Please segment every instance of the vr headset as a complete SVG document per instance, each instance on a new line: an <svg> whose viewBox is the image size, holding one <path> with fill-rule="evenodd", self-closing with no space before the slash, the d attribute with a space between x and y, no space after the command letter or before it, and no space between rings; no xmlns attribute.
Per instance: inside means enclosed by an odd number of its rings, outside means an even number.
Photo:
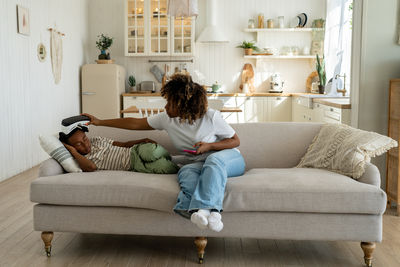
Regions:
<svg viewBox="0 0 400 267"><path fill-rule="evenodd" d="M88 128L87 123L90 122L90 118L86 116L80 115L76 116L75 116L67 118L62 120L61 125L61 132L59 132L59 137L60 141L65 142L66 142L69 137L77 130L82 130L80 131L88 132Z"/></svg>

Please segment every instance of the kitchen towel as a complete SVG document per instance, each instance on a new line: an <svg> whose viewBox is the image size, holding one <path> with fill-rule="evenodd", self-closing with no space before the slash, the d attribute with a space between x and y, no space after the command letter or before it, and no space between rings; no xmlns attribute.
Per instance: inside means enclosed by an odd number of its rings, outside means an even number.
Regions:
<svg viewBox="0 0 400 267"><path fill-rule="evenodd" d="M51 54L52 70L55 82L55 84L59 84L59 83L61 79L62 66L63 56L63 50L61 34L57 31L55 29L51 30Z"/></svg>
<svg viewBox="0 0 400 267"><path fill-rule="evenodd" d="M150 69L150 71L155 77L160 84L162 81L163 75L164 77L164 73L157 65L153 65Z"/></svg>

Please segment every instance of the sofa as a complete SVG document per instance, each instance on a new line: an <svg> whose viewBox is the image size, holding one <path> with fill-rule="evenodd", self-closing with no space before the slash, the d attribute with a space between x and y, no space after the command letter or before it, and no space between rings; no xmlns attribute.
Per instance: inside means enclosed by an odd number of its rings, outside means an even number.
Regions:
<svg viewBox="0 0 400 267"><path fill-rule="evenodd" d="M317 123L302 123L284 122L282 123L249 123L232 125L241 140L240 150L246 162L246 173L242 176L228 179L224 200L223 220L225 228L220 232L199 229L188 220L174 213L173 208L179 191L179 187L176 175L149 174L120 171L102 171L79 173L65 173L61 166L53 159L49 159L41 164L38 178L31 183L30 194L31 201L36 203L33 208L33 217L34 229L41 232L47 256L51 256L51 242L54 232L96 233L165 236L194 237L200 264L203 260L208 237L234 237L297 240L359 241L364 252L364 259L367 266L372 265L372 255L376 242L382 241L382 216L386 207L386 193L380 189L380 173L375 165L368 163L362 177L357 180L327 170L296 167L322 125ZM147 137L157 141L170 151L173 156L177 154L167 134L162 131L134 131L112 128L91 126L89 136L105 136L120 141L126 141Z"/></svg>

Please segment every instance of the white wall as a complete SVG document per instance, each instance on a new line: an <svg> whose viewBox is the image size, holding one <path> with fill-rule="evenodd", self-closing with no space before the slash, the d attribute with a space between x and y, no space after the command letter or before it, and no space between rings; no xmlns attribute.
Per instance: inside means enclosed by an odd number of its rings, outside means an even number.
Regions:
<svg viewBox="0 0 400 267"><path fill-rule="evenodd" d="M38 135L58 132L61 119L79 113L80 67L85 61L88 29L87 24L88 2L83 0L0 0L0 138L0 181L19 173L39 163L48 157L39 146ZM36 51L39 43L44 42L49 56L50 51L48 27L54 27L54 24L67 35L63 38L64 58L61 83L55 86L52 74L50 56L43 64L38 61ZM17 3L30 10L30 36L21 35L17 33L17 26L16 7Z"/></svg>
<svg viewBox="0 0 400 267"><path fill-rule="evenodd" d="M396 42L398 38L399 12L400 5L398 0L387 0L383 1L375 0L364 0L362 33L361 69L360 78L359 99L358 128L385 134L387 134L388 105L389 80L395 78L400 78L400 47ZM386 168L385 159L385 154L373 160L381 171L383 186L385 182L385 172Z"/></svg>
<svg viewBox="0 0 400 267"><path fill-rule="evenodd" d="M230 44L196 44L195 51L195 64L188 64L188 71L198 70L206 76L206 84L211 84L217 81L225 86L227 92L237 92L240 82L240 74L243 66L247 61L255 64L255 60L246 61L243 57L243 50L235 47L243 40L255 40L255 33L246 33L242 30L247 27L248 19L257 17L258 13L263 12L266 18L276 18L281 15L285 16L286 23L302 11L309 15L309 28L313 19L325 17L325 1L317 0L284 0L280 1L272 0L218 0L218 23L229 40ZM133 73L139 82L145 80L155 80L149 70L152 65L147 62L149 57L124 57L124 0L89 0L90 4L89 14L90 30L90 59L93 63L99 53L94 44L99 33L106 33L116 38L110 53L112 58L116 59L116 63L124 66L127 70L128 75ZM306 60L297 61L291 60L284 61L267 61L256 69L256 77L257 91L265 91L269 89L266 81L273 72L280 72L286 81L285 90L289 92L304 92L307 77L314 69L313 62ZM206 13L205 0L199 0L199 15L196 21L196 36L198 36L205 25ZM289 44L296 45L296 41L287 36L281 36L284 40L289 40ZM311 35L310 33L300 33L302 34ZM158 65L163 69L163 64Z"/></svg>

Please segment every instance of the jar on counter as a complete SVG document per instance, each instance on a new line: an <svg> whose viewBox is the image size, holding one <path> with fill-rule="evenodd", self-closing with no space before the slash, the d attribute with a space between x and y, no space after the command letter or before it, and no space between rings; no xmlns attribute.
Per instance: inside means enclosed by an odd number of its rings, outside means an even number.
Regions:
<svg viewBox="0 0 400 267"><path fill-rule="evenodd" d="M264 28L264 14L262 13L261 12L258 16L258 28Z"/></svg>
<svg viewBox="0 0 400 267"><path fill-rule="evenodd" d="M251 29L255 28L255 20L253 19L249 19L248 22L248 28Z"/></svg>
<svg viewBox="0 0 400 267"><path fill-rule="evenodd" d="M293 56L298 56L299 54L299 47L295 46L293 46L292 45L291 50Z"/></svg>
<svg viewBox="0 0 400 267"><path fill-rule="evenodd" d="M285 27L284 24L284 16L279 16L278 19L278 27L280 28L284 28Z"/></svg>
<svg viewBox="0 0 400 267"><path fill-rule="evenodd" d="M273 19L268 19L267 22L267 28L274 28L274 23Z"/></svg>

